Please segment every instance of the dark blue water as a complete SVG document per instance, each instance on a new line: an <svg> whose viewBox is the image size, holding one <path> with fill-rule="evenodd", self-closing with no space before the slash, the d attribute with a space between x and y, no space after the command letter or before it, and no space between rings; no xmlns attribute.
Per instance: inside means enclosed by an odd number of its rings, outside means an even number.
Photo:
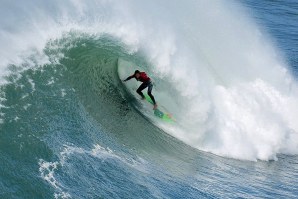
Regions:
<svg viewBox="0 0 298 199"><path fill-rule="evenodd" d="M126 91L117 74L117 65L119 57L133 63L148 66L147 70L155 74L150 56L157 58L161 52L152 55L141 47L135 51L129 44L145 38L136 36L141 30L134 32L134 26L124 26L120 23L116 25L115 32L104 26L104 34L97 34L106 23L114 23L114 14L127 9L124 5L118 6L119 2L110 4L105 1L78 1L68 2L52 1L23 3L5 1L0 3L3 11L0 25L4 50L1 49L3 59L2 63L5 83L1 84L0 162L0 198L298 198L298 168L297 141L293 140L292 152L279 153L279 144L286 137L280 136L279 131L269 135L280 137L280 142L274 143L275 148L268 147L266 140L262 144L264 153L277 148L277 158L264 157L265 161L255 157L245 158L247 148L243 148L243 156L240 160L221 151L210 153L199 150L200 146L191 146L181 141L186 135L174 136L145 116L133 105L139 102ZM260 28L261 32L266 35L281 55L296 78L298 74L298 2L293 0L276 1L262 0L241 0L248 14ZM175 8L180 7L195 15L191 0L185 5L173 4L170 10L166 1L157 8L149 2L133 3L137 8L141 5L151 10L154 16L161 16L153 24L162 24ZM11 59L13 51L30 49L30 53L21 53L17 59ZM142 17L142 11L138 11L139 17L151 23L151 16ZM209 138L220 145L225 137ZM275 117L277 123L286 123L286 117ZM191 30L195 23L181 20ZM58 20L50 14L65 13ZM8 10L15 12L14 16L3 16ZM95 33L88 28L97 23L101 25L95 28ZM294 124L287 131L297 134ZM159 48L167 38L162 35ZM36 28L25 32L25 26ZM268 108L260 105L260 113ZM251 144L251 151L260 152ZM286 113L295 116L296 110ZM129 19L129 24L140 23ZM60 28L64 30L60 34L55 31ZM235 71L230 71L228 77L232 77ZM164 75L161 79L167 81L168 76ZM247 144L245 139L239 146ZM17 45L9 46L10 41ZM100 4L104 9L99 11ZM127 18L125 14L119 18ZM130 35L126 35L128 28ZM85 8L89 14L84 13ZM19 22L22 17L24 22Z"/></svg>
<svg viewBox="0 0 298 199"><path fill-rule="evenodd" d="M297 49L298 41L297 37L298 33L297 25L298 15L298 5L296 0L288 1L269 1L263 0L261 1L243 1L247 6L250 10L251 16L255 18L258 23L262 27L272 36L272 39L277 47L282 50L291 68L296 75L297 71L298 60L297 53L298 55Z"/></svg>

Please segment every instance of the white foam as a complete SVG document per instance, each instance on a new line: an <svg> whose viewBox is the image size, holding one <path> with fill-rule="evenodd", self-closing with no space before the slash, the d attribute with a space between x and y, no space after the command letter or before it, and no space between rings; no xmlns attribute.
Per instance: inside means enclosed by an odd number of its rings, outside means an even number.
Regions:
<svg viewBox="0 0 298 199"><path fill-rule="evenodd" d="M127 154L120 155L108 148L105 148L96 143L91 149L85 149L81 147L77 147L71 144L64 146L63 150L59 153L59 160L54 162L48 162L44 160L40 159L39 162L39 170L41 177L53 187L57 191L53 194L55 198L71 198L71 194L67 192L67 188L62 185L62 182L58 181L55 173L58 169L62 172L64 171L64 167L68 167L68 161L73 158L77 158L79 156L90 156L96 158L101 161L105 161L114 160L119 161L132 168L144 173L148 173L148 170L146 168L147 163L144 159L137 157L131 157Z"/></svg>
<svg viewBox="0 0 298 199"><path fill-rule="evenodd" d="M41 175L41 177L51 185L57 192L53 194L55 198L61 198L65 199L67 198L71 198L70 194L66 192L63 191L63 187L56 179L54 173L55 175L55 169L56 171L59 164L59 162L47 162L41 159L40 158L39 164L40 166L39 171Z"/></svg>
<svg viewBox="0 0 298 199"><path fill-rule="evenodd" d="M61 158L60 159L60 164L63 166L72 155L75 155L82 154L94 157L99 159L102 161L112 159L120 161L126 165L133 168L143 172L147 172L147 171L144 166L146 162L141 158L139 157L131 158L133 157L125 157L127 156L123 154L121 155L117 154L112 150L107 147L106 149L98 144L95 144L91 150L85 149L78 147L67 145L64 146L64 150L60 153Z"/></svg>

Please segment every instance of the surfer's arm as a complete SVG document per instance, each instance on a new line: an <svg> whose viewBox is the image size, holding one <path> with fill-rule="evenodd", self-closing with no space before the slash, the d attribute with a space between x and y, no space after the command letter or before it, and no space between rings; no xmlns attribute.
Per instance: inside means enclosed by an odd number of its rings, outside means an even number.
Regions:
<svg viewBox="0 0 298 199"><path fill-rule="evenodd" d="M135 75L132 75L128 77L123 81L127 81L135 77L133 76Z"/></svg>

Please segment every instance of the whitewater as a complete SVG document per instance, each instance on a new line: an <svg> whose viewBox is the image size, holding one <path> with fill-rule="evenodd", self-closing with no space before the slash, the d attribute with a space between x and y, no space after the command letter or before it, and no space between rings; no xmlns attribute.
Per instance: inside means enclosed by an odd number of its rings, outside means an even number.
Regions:
<svg viewBox="0 0 298 199"><path fill-rule="evenodd" d="M94 198L98 197L111 198L198 198L261 197L286 196L290 198L297 194L297 188L291 188L295 182L298 147L298 92L296 72L297 62L289 62L288 54L292 49L285 49L266 21L270 21L269 11L261 10L269 2L239 1L163 1L69 0L61 2L56 0L39 2L32 0L24 2L6 1L0 2L0 70L0 120L1 130L0 153L3 164L0 184L2 197L29 198ZM157 102L171 111L177 122L166 124L143 113L137 98L127 92L117 71L120 59L128 65L126 74L133 73L133 68L146 71L155 81L154 92L158 93ZM297 11L297 5L289 1L289 13ZM295 37L298 28L293 25L293 37L280 36L284 39ZM276 172L273 167L282 171L274 178L267 177ZM278 192L275 188L280 180L283 186ZM289 14L289 24L296 20ZM280 5L270 4L274 9Z"/></svg>

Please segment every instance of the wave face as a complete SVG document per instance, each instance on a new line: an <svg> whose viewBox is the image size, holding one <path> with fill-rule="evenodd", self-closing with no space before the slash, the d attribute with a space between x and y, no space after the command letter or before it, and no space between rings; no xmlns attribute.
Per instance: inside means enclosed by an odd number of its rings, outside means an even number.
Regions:
<svg viewBox="0 0 298 199"><path fill-rule="evenodd" d="M245 14L246 10L233 1L155 1L142 2L138 1L116 1L112 0L92 1L68 0L38 2L33 1L19 2L6 1L1 4L0 36L1 100L1 126L2 131L1 148L7 155L7 164L11 166L17 162L21 165L25 157L30 163L39 165L38 175L51 184L56 191L56 197L69 197L67 187L75 187L75 183L71 184L60 179L55 178L53 173L61 168L67 170L75 169L64 165L76 153L83 159L76 160L82 164L86 158L109 157L107 163L123 162L125 171L128 167L136 167L144 161L133 156L125 157L114 153L112 149L135 154L123 148L130 148L138 154L149 154L153 160L161 153L175 154L182 150L191 150L177 140L182 141L191 147L218 155L243 160L277 160L277 154L298 154L298 128L297 121L298 93L296 81L290 73L287 65L267 34L261 29ZM133 108L136 99L124 93L117 72L117 62L118 58L134 63L150 74L156 82L156 89L164 96L158 99L159 104L167 104L177 119L177 125L167 126L149 121ZM26 167L22 172L29 172L28 179L37 174ZM151 194L162 197L165 195L149 190ZM76 172L67 177L77 179ZM42 193L42 186L35 189ZM138 183L134 186L142 187L142 183ZM18 177L10 176L17 181Z"/></svg>

